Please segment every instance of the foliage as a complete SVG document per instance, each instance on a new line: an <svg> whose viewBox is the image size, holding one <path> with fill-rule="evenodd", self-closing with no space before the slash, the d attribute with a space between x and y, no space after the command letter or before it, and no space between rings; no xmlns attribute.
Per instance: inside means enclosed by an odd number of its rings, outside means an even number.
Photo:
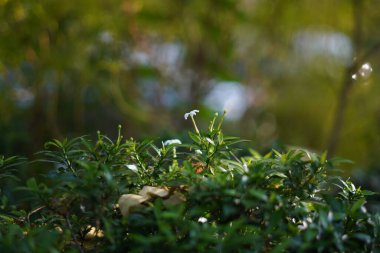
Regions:
<svg viewBox="0 0 380 253"><path fill-rule="evenodd" d="M0 153L10 155L16 153L31 155L49 139L93 133L98 129L112 137L115 125L121 122L128 127L129 134L139 138L143 134L163 131L176 132L184 128L172 115L193 105L197 107L204 104L205 99L220 82L233 81L246 90L249 106L239 122L233 122L234 131L240 131L243 138L252 139L260 152L272 147L276 141L325 151L342 81L355 74L350 64L360 65L368 62L374 69L369 79L355 81L349 96L338 154L349 158L366 167L378 168L377 155L380 151L379 119L379 56L379 1L341 1L321 0L317 1L299 0L234 0L207 1L201 0L184 1L172 0L161 1L141 0L77 0L75 6L68 1L48 0L1 0L0 8ZM230 98L231 92L224 98Z"/></svg>
<svg viewBox="0 0 380 253"><path fill-rule="evenodd" d="M357 187L351 182L337 176L336 166L341 160L326 160L326 154L318 155L301 149L280 153L274 150L263 157L254 150L238 150L235 144L241 142L240 138L224 136L221 127L224 116L219 120L217 113L206 131L199 131L194 119L195 113L190 115L196 132L188 132L192 142L186 145L175 139L158 145L151 141L136 142L133 138L124 141L120 133L115 141L99 133L95 143L85 136L79 138L48 141L36 162L42 166L51 165L49 171L35 178L28 179L25 185L16 190L28 193L29 198L10 204L5 194L1 195L0 218L0 252L231 252L377 252L380 245L380 215L367 212L365 207L366 197L375 194ZM1 171L16 159L2 159Z"/></svg>

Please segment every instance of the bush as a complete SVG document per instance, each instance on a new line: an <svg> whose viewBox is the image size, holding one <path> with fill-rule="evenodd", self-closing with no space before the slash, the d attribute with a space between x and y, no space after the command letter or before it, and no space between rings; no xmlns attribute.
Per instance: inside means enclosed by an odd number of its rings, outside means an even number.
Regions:
<svg viewBox="0 0 380 253"><path fill-rule="evenodd" d="M200 132L194 119L195 111L187 115L193 121L195 132L189 132L192 144L183 144L178 140L167 141L159 146L152 141L138 142L132 139L124 141L121 135L114 141L98 133L97 141L93 142L86 137L60 141L54 140L47 143L35 162L49 169L47 173L28 180L25 186L14 189L24 192L25 199L10 204L6 193L2 191L0 211L0 252L227 252L373 252L379 249L380 215L367 212L365 207L366 197L375 193L357 188L352 182L340 178L335 166L343 160L326 160L326 154L319 155L303 150L291 150L285 153L274 151L262 156L253 150L233 148L243 141L238 138L224 136L221 127L224 115L219 120L216 114L206 132ZM20 160L13 158L1 158L0 163L0 176L12 176L11 166L19 164Z"/></svg>

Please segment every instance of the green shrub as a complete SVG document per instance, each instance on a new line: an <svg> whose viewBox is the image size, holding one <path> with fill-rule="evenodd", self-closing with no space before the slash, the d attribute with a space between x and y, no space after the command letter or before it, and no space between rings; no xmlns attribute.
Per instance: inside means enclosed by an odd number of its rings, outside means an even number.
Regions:
<svg viewBox="0 0 380 253"><path fill-rule="evenodd" d="M27 198L10 204L5 193L1 196L0 217L0 252L318 252L377 252L379 247L380 215L368 213L365 207L366 197L375 193L357 188L352 182L339 178L336 166L341 160L326 160L326 154L319 155L303 150L291 150L285 153L273 151L263 157L252 149L242 150L235 148L242 139L224 136L221 127L224 115L220 119L215 115L206 132L198 131L193 112L187 115L193 121L195 132L189 132L192 144L183 144L178 140L173 140L157 145L152 141L138 142L132 139L123 141L120 131L117 140L113 141L99 133L95 143L85 137L61 141L55 140L46 143L45 150L38 154L37 164L49 169L47 173L28 180L25 185L14 190L23 191ZM20 161L15 158L0 158L0 177L13 175L10 169Z"/></svg>

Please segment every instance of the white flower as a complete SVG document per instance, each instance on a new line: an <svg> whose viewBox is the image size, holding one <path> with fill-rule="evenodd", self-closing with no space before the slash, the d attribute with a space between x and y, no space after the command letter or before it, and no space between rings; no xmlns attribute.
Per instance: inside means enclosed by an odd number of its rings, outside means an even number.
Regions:
<svg viewBox="0 0 380 253"><path fill-rule="evenodd" d="M200 217L198 220L199 223L206 223L208 221L207 218L204 217Z"/></svg>
<svg viewBox="0 0 380 253"><path fill-rule="evenodd" d="M168 146L174 144L182 144L182 142L178 139L173 139L171 140L167 140L164 142L164 146Z"/></svg>
<svg viewBox="0 0 380 253"><path fill-rule="evenodd" d="M126 165L126 167L136 173L138 172L138 169L136 165L132 164L130 165Z"/></svg>
<svg viewBox="0 0 380 253"><path fill-rule="evenodd" d="M249 182L248 181L249 179L245 174L241 179L243 183Z"/></svg>
<svg viewBox="0 0 380 253"><path fill-rule="evenodd" d="M186 113L185 112L184 117L186 121L189 116L192 117L196 115L198 112L199 114L199 110L193 110L188 113Z"/></svg>
<svg viewBox="0 0 380 253"><path fill-rule="evenodd" d="M298 225L298 228L301 230L306 230L308 227L308 223L305 221L303 221L302 224Z"/></svg>
<svg viewBox="0 0 380 253"><path fill-rule="evenodd" d="M100 33L99 36L100 41L105 44L109 44L113 41L113 37L111 33L112 32L106 31L104 31Z"/></svg>
<svg viewBox="0 0 380 253"><path fill-rule="evenodd" d="M246 163L244 163L243 166L244 171L247 173L249 172L249 171L248 167Z"/></svg>
<svg viewBox="0 0 380 253"><path fill-rule="evenodd" d="M329 217L327 217L329 222L332 222L333 220L333 212L329 211L328 216Z"/></svg>
<svg viewBox="0 0 380 253"><path fill-rule="evenodd" d="M202 155L202 151L198 149L194 151L196 152L195 153L199 155Z"/></svg>

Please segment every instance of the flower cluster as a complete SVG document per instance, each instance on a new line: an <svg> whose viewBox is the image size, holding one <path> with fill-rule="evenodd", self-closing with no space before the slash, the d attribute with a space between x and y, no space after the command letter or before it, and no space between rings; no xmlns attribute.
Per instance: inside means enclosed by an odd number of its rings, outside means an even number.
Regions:
<svg viewBox="0 0 380 253"><path fill-rule="evenodd" d="M189 116L192 118L193 117L198 113L199 113L199 110L193 110L189 112L184 114L184 117L186 121Z"/></svg>
<svg viewBox="0 0 380 253"><path fill-rule="evenodd" d="M182 144L182 142L178 139L173 139L171 140L167 140L164 142L164 146L169 146L175 144Z"/></svg>

